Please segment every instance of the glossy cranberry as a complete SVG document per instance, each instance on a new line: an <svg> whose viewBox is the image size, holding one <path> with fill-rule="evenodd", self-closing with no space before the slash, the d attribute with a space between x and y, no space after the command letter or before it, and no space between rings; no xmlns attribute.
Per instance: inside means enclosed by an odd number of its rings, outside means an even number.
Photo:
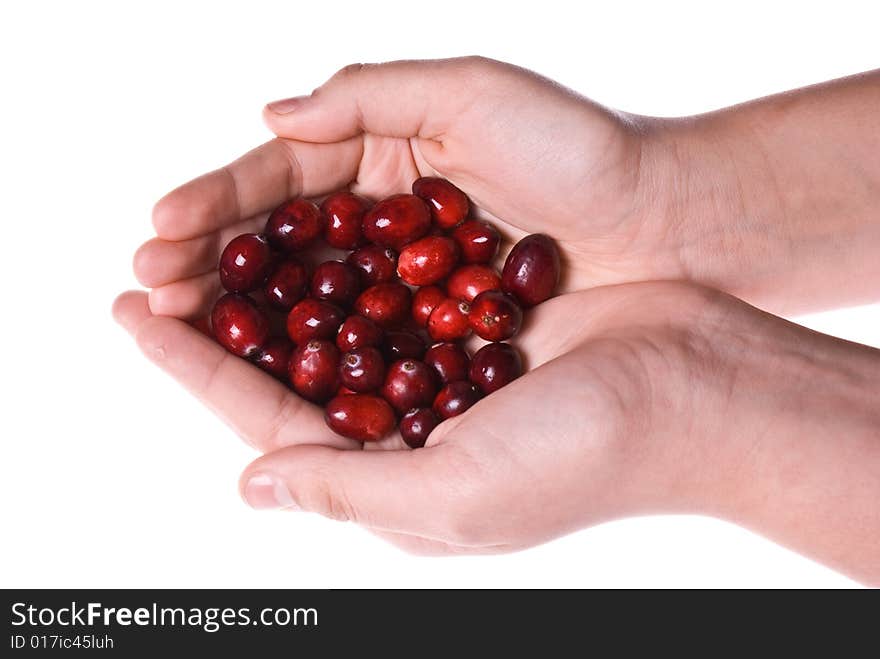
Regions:
<svg viewBox="0 0 880 659"><path fill-rule="evenodd" d="M484 265L474 264L463 266L455 270L449 278L446 285L448 295L453 298L462 299L468 302L472 302L476 296L485 291L492 290L501 290L501 278L493 268Z"/></svg>
<svg viewBox="0 0 880 659"><path fill-rule="evenodd" d="M297 198L284 203L272 212L268 219L265 232L269 242L277 249L286 254L304 249L310 245L322 234L325 224L325 219L319 208L312 202L302 198Z"/></svg>
<svg viewBox="0 0 880 659"><path fill-rule="evenodd" d="M313 339L334 339L344 318L343 312L337 307L327 302L306 298L297 303L288 314L286 325L288 335L297 345L301 345Z"/></svg>
<svg viewBox="0 0 880 659"><path fill-rule="evenodd" d="M255 361L258 366L265 371L280 380L287 381L288 377L290 359L294 349L293 344L286 338L279 337L270 339L266 342Z"/></svg>
<svg viewBox="0 0 880 659"><path fill-rule="evenodd" d="M479 336L488 341L502 341L510 338L518 332L522 324L523 314L521 307L512 297L500 291L485 291L476 297L471 304L471 308L468 320L470 328Z"/></svg>
<svg viewBox="0 0 880 659"><path fill-rule="evenodd" d="M435 397L432 407L433 411L442 419L447 419L463 413L481 399L481 394L475 385L466 381L456 381L445 385Z"/></svg>
<svg viewBox="0 0 880 659"><path fill-rule="evenodd" d="M403 248L398 259L398 273L401 279L414 286L425 286L433 284L447 277L458 262L458 247L453 239L443 236L428 236L412 243Z"/></svg>
<svg viewBox="0 0 880 659"><path fill-rule="evenodd" d="M343 353L362 347L376 347L381 344L383 337L383 330L372 321L359 315L351 315L343 322L336 337L336 345Z"/></svg>
<svg viewBox="0 0 880 659"><path fill-rule="evenodd" d="M447 298L438 305L430 315L427 328L429 334L434 341L452 341L464 338L471 332L468 322L468 317L470 310L469 304L463 301L452 298Z"/></svg>
<svg viewBox="0 0 880 659"><path fill-rule="evenodd" d="M401 325L408 318L411 307L411 293L409 288L402 284L393 282L376 284L365 290L357 299L355 303L355 310L361 315L371 320L381 327L386 329Z"/></svg>
<svg viewBox="0 0 880 659"><path fill-rule="evenodd" d="M288 311L305 296L308 286L308 277L306 267L293 257L289 258L281 262L267 280L264 290L267 301L271 306L279 310Z"/></svg>
<svg viewBox="0 0 880 659"><path fill-rule="evenodd" d="M289 375L294 391L305 399L317 403L322 403L334 396L339 386L338 370L340 357L339 351L332 342L325 340L312 340L296 348L292 356L289 366Z"/></svg>
<svg viewBox="0 0 880 659"><path fill-rule="evenodd" d="M452 231L451 236L456 242L460 248L461 260L465 263L489 263L498 253L501 237L497 230L490 224L471 219L464 222Z"/></svg>
<svg viewBox="0 0 880 659"><path fill-rule="evenodd" d="M230 293L223 296L216 302L212 310L211 321L213 333L218 342L230 352L242 357L248 357L256 355L269 338L269 323L266 316L247 295Z"/></svg>
<svg viewBox="0 0 880 659"><path fill-rule="evenodd" d="M418 289L413 296L412 309L412 316L417 325L421 327L427 327L428 320L432 311L442 302L447 298L446 294L440 287L434 286L426 286Z"/></svg>
<svg viewBox="0 0 880 659"><path fill-rule="evenodd" d="M336 397L329 401L325 409L325 420L328 426L339 435L362 442L377 441L391 433L394 428L396 420L394 412L387 402L378 396L366 394L351 394Z"/></svg>
<svg viewBox="0 0 880 659"><path fill-rule="evenodd" d="M317 266L312 277L310 290L312 297L344 307L349 307L355 300L360 292L361 288L359 273L352 265L339 261L327 261Z"/></svg>
<svg viewBox="0 0 880 659"><path fill-rule="evenodd" d="M458 188L450 182L444 179L435 177L423 177L416 180L412 186L413 193L425 201L430 209L434 222L443 229L448 229L457 225L465 219L469 210L469 204L467 196Z"/></svg>
<svg viewBox="0 0 880 659"><path fill-rule="evenodd" d="M526 308L534 306L552 297L560 279L560 257L554 242L548 236L541 234L532 234L519 241L514 247L506 259L502 274L502 289L513 296Z"/></svg>
<svg viewBox="0 0 880 659"><path fill-rule="evenodd" d="M391 362L403 359L414 359L421 360L424 355L427 348L425 342L421 337L414 333L406 330L394 330L386 333L384 338L382 347L383 353L387 361Z"/></svg>
<svg viewBox="0 0 880 659"><path fill-rule="evenodd" d="M404 441L411 448L420 448L424 446L432 430L441 422L431 408L425 408L416 408L409 411L403 416L399 424L399 430Z"/></svg>
<svg viewBox="0 0 880 659"><path fill-rule="evenodd" d="M365 238L376 245L392 248L399 252L403 247L427 234L431 225L429 208L419 197L407 194L398 194L382 200L365 214L362 226Z"/></svg>
<svg viewBox="0 0 880 659"><path fill-rule="evenodd" d="M388 368L381 394L397 412L402 414L412 408L430 406L437 392L437 381L435 373L425 363L411 359L406 359L392 363Z"/></svg>
<svg viewBox="0 0 880 659"><path fill-rule="evenodd" d="M372 286L381 283L392 281L396 277L397 262L398 256L393 250L375 245L367 245L356 250L349 255L346 262L356 268L359 272L361 282L364 287Z"/></svg>
<svg viewBox="0 0 880 659"><path fill-rule="evenodd" d="M522 375L522 362L519 352L512 346L506 343L489 343L476 352L472 359L468 377L473 384L477 385L483 394L487 395L506 385Z"/></svg>
<svg viewBox="0 0 880 659"><path fill-rule="evenodd" d="M464 348L455 343L438 343L431 347L425 354L423 361L438 374L441 383L446 384L455 381L468 379L470 364L470 359Z"/></svg>
<svg viewBox="0 0 880 659"><path fill-rule="evenodd" d="M219 268L221 284L228 292L241 293L252 291L262 286L270 272L273 260L272 253L268 242L263 235L250 233L240 235L230 241L222 252L219 263Z"/></svg>
<svg viewBox="0 0 880 659"><path fill-rule="evenodd" d="M326 219L325 240L330 246L340 249L354 249L361 245L363 241L362 229L363 217L372 204L365 198L347 191L342 191L331 195L325 199L321 205L321 209Z"/></svg>
<svg viewBox="0 0 880 659"><path fill-rule="evenodd" d="M342 385L358 393L366 393L377 390L383 385L385 376L385 363L382 353L374 347L356 348L341 357L339 368L339 378Z"/></svg>

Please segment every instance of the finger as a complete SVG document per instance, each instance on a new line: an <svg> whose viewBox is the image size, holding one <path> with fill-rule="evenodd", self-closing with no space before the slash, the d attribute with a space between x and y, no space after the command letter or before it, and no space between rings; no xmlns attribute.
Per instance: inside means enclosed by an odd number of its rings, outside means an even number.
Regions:
<svg viewBox="0 0 880 659"><path fill-rule="evenodd" d="M219 276L216 272L212 271L202 275L178 281L150 290L149 295L149 304L151 312L158 316L169 316L186 320L190 320L206 317L210 312L215 301L219 298L222 289Z"/></svg>
<svg viewBox="0 0 880 659"><path fill-rule="evenodd" d="M287 199L298 196L317 196L344 187L355 178L362 151L362 142L360 137L335 143L319 145L280 139L275 139L253 150L227 166L186 183L161 199L153 209L153 223L160 238L173 241L184 240L207 234L274 208Z"/></svg>

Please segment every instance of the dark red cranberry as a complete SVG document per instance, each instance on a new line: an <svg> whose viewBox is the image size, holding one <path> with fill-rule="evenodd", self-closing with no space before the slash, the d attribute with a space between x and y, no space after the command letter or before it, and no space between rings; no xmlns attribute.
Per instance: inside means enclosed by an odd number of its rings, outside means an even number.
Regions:
<svg viewBox="0 0 880 659"><path fill-rule="evenodd" d="M437 382L435 373L425 363L412 359L396 361L388 368L381 394L392 406L397 412L402 414L412 408L430 406L437 392Z"/></svg>
<svg viewBox="0 0 880 659"><path fill-rule="evenodd" d="M288 335L298 346L313 339L334 339L345 315L338 307L323 301L306 298L297 303L288 314L286 326Z"/></svg>
<svg viewBox="0 0 880 659"><path fill-rule="evenodd" d="M279 337L270 339L266 342L255 361L258 366L265 371L280 380L284 381L288 381L289 365L290 359L294 348L292 343L287 338Z"/></svg>
<svg viewBox="0 0 880 659"><path fill-rule="evenodd" d="M241 293L252 291L262 286L271 270L273 259L271 250L268 242L263 235L250 233L240 235L230 241L221 254L219 265L220 279L223 286L228 292Z"/></svg>
<svg viewBox="0 0 880 659"><path fill-rule="evenodd" d="M456 381L445 385L435 397L432 407L433 411L442 419L447 419L463 413L481 399L481 394L475 385L466 381Z"/></svg>
<svg viewBox="0 0 880 659"><path fill-rule="evenodd" d="M552 297L560 279L560 257L554 242L548 236L541 234L532 234L521 239L514 247L506 259L502 274L502 289L516 298L522 306L526 308L534 306Z"/></svg>
<svg viewBox="0 0 880 659"><path fill-rule="evenodd" d="M355 310L361 315L371 320L381 327L386 329L401 325L408 319L411 306L411 294L410 289L401 283L390 282L378 284L367 289L358 297L355 303Z"/></svg>
<svg viewBox="0 0 880 659"><path fill-rule="evenodd" d="M325 199L321 205L321 209L326 219L325 241L332 247L351 250L361 245L363 241L362 229L363 217L372 204L365 198L347 191L342 191L331 195Z"/></svg>
<svg viewBox="0 0 880 659"><path fill-rule="evenodd" d="M312 297L332 303L342 307L349 307L354 302L361 290L360 280L358 271L352 266L340 261L327 261L317 266L312 277L310 290Z"/></svg>
<svg viewBox="0 0 880 659"><path fill-rule="evenodd" d="M391 362L403 359L416 359L420 360L424 355L427 347L424 340L415 333L404 330L396 330L387 332L383 341L383 352L387 361Z"/></svg>
<svg viewBox="0 0 880 659"><path fill-rule="evenodd" d="M470 328L479 336L488 341L502 341L510 338L518 332L522 324L523 314L521 307L512 297L500 291L490 290L479 294L473 301L468 319Z"/></svg>
<svg viewBox="0 0 880 659"><path fill-rule="evenodd" d="M308 286L308 276L305 266L292 256L280 263L268 279L264 291L268 303L279 310L288 311L305 296Z"/></svg>
<svg viewBox="0 0 880 659"><path fill-rule="evenodd" d="M432 430L441 422L430 408L424 408L416 408L409 411L403 416L399 424L399 430L403 439L408 446L412 448L420 448L424 446Z"/></svg>
<svg viewBox="0 0 880 659"><path fill-rule="evenodd" d="M452 228L464 220L469 210L469 204L467 196L458 188L450 182L444 179L435 177L423 177L416 180L412 186L413 193L424 200L430 209L434 221L440 228L447 229Z"/></svg>
<svg viewBox="0 0 880 659"><path fill-rule="evenodd" d="M367 245L356 250L349 255L346 262L359 270L362 286L367 287L386 282L392 281L396 277L397 262L398 256L393 250L375 245Z"/></svg>
<svg viewBox="0 0 880 659"><path fill-rule="evenodd" d="M442 302L447 298L446 294L440 287L434 286L426 286L418 289L413 296L412 309L412 316L417 325L421 327L427 327L428 320L432 311Z"/></svg>
<svg viewBox="0 0 880 659"><path fill-rule="evenodd" d="M294 391L305 399L317 403L322 403L334 396L339 386L338 370L340 357L339 351L332 342L325 340L312 340L296 348L292 356L289 366L289 375Z"/></svg>
<svg viewBox="0 0 880 659"><path fill-rule="evenodd" d="M501 286L501 278L493 268L483 265L476 264L462 266L454 271L447 281L447 292L450 297L472 302L476 296L485 291L492 290L499 290Z"/></svg>
<svg viewBox="0 0 880 659"><path fill-rule="evenodd" d="M248 357L256 355L269 339L269 322L266 316L247 295L230 293L223 296L215 303L212 311L211 320L213 333L218 342L229 351L241 357Z"/></svg>
<svg viewBox="0 0 880 659"><path fill-rule="evenodd" d="M401 279L414 286L425 286L433 284L447 277L458 261L458 247L453 239L443 236L428 236L412 243L403 248L398 259L398 273Z"/></svg>
<svg viewBox="0 0 880 659"><path fill-rule="evenodd" d="M351 394L336 397L329 401L325 409L325 420L328 426L339 435L362 442L377 441L391 433L394 428L396 420L394 412L387 402L378 396L367 394Z"/></svg>
<svg viewBox="0 0 880 659"><path fill-rule="evenodd" d="M382 247L390 247L399 252L403 247L427 234L431 224L429 210L424 201L414 195L398 194L382 200L366 213L362 224L364 237L371 242Z"/></svg>
<svg viewBox="0 0 880 659"><path fill-rule="evenodd" d="M427 328L430 336L435 341L453 341L464 338L471 332L468 322L468 317L470 310L469 304L463 301L452 298L447 298L438 305L430 315Z"/></svg>
<svg viewBox="0 0 880 659"><path fill-rule="evenodd" d="M522 375L522 362L519 352L512 346L506 343L489 343L476 352L472 359L468 377L470 381L479 387L483 394L488 395L506 385Z"/></svg>
<svg viewBox="0 0 880 659"><path fill-rule="evenodd" d="M268 219L265 232L269 242L277 249L286 254L304 249L310 245L322 234L325 224L325 219L319 208L312 202L302 198L297 198L284 203L272 212Z"/></svg>
<svg viewBox="0 0 880 659"><path fill-rule="evenodd" d="M382 341L384 331L372 321L359 315L351 315L343 322L336 337L336 345L343 353L362 347L378 347Z"/></svg>
<svg viewBox="0 0 880 659"><path fill-rule="evenodd" d="M470 366L470 359L464 348L455 343L438 343L431 347L425 354L423 361L438 374L441 383L446 384L454 381L467 380Z"/></svg>
<svg viewBox="0 0 880 659"><path fill-rule="evenodd" d="M461 259L464 263L489 263L498 253L501 237L497 230L490 224L471 219L464 222L452 231L451 236L460 247Z"/></svg>
<svg viewBox="0 0 880 659"><path fill-rule="evenodd" d="M339 368L339 378L342 385L358 393L366 393L377 390L383 385L385 376L385 363L382 353L374 347L356 348L341 357Z"/></svg>

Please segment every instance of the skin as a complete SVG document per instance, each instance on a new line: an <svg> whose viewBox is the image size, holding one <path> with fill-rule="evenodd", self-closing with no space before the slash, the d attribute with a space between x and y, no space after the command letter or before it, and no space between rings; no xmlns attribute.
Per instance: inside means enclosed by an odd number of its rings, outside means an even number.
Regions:
<svg viewBox="0 0 880 659"><path fill-rule="evenodd" d="M868 110L879 97L878 74L869 74L687 120L658 120L612 112L525 70L480 58L346 67L311 95L271 104L263 114L278 138L167 195L153 210L157 237L139 248L134 271L151 293L127 292L115 301L114 314L148 356L203 400L263 455L244 471L241 493L253 507L312 511L364 525L409 551L421 553L479 553L515 550L613 518L652 513L685 512L711 515L742 524L868 583L880 584L880 351L811 332L704 285L715 286L779 313L877 298L879 226L872 214L880 194L880 117ZM531 311L517 342L529 373L433 431L425 450L407 451L398 435L365 447L336 436L325 427L320 411L250 364L233 357L187 322L204 317L219 293L215 262L224 244L235 235L260 228L268 211L292 195L320 196L345 186L374 199L405 190L420 175L441 175L468 192L478 217L491 221L510 242L538 230L557 239L565 266L560 295Z"/></svg>

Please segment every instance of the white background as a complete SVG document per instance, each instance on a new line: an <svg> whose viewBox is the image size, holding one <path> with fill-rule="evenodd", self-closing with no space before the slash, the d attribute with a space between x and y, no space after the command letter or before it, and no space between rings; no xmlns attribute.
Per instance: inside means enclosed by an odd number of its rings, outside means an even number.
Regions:
<svg viewBox="0 0 880 659"><path fill-rule="evenodd" d="M677 115L704 111L770 93L880 66L877 3L826 2L821 10L799 3L553 2L315 2L180 3L3 2L0 15L0 178L3 237L0 261L3 393L0 468L0 586L188 587L535 586L848 586L852 582L743 530L709 519L674 517L628 520L585 531L526 552L501 557L428 559L406 556L355 527L307 515L253 512L240 501L236 486L240 469L255 456L230 431L142 357L128 337L109 318L114 294L136 285L130 270L131 253L151 232L151 203L175 185L222 164L269 137L260 120L261 106L268 100L308 92L346 62L482 54L528 66L609 105L644 114ZM813 315L800 321L838 336L880 346L880 306Z"/></svg>

